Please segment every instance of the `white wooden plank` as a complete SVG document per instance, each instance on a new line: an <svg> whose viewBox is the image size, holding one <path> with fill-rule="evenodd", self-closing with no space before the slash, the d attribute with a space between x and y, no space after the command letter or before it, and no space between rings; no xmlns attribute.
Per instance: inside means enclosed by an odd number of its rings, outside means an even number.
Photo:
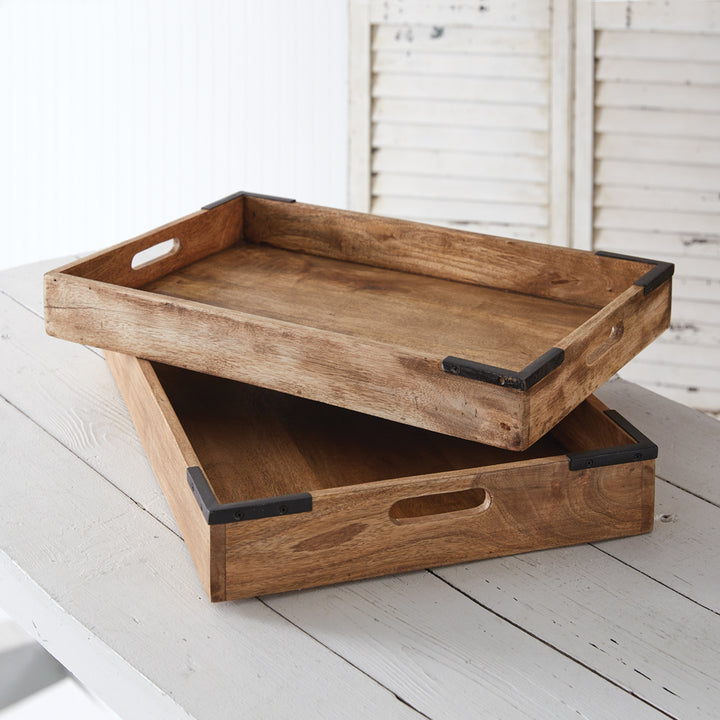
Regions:
<svg viewBox="0 0 720 720"><path fill-rule="evenodd" d="M513 30L476 28L458 25L446 25L441 33L435 25L402 24L396 25L382 23L376 26L373 36L373 49L383 49L472 53L492 55L528 55L533 56L549 54L549 34L543 30Z"/></svg>
<svg viewBox="0 0 720 720"><path fill-rule="evenodd" d="M601 57L597 60L595 76L597 80L627 81L696 85L720 85L720 63L694 62L689 59L685 61L665 61L657 59L651 60L605 57Z"/></svg>
<svg viewBox="0 0 720 720"><path fill-rule="evenodd" d="M720 234L697 234L681 232L633 231L622 229L599 229L596 233L596 243L599 249L610 250L614 249L618 252L633 250L634 254L651 257L650 253L657 250L673 257L688 256L720 258ZM641 196L633 193L658 193L661 197L668 192L668 201L675 191L639 191L629 187L626 191L639 200ZM622 189L609 186L600 186L598 196L615 197L615 195L605 195L606 191L610 193L621 193Z"/></svg>
<svg viewBox="0 0 720 720"><path fill-rule="evenodd" d="M653 383L659 385L672 385L696 388L700 390L712 390L720 393L720 368L694 367L688 369L674 365L645 362L636 358L621 369L620 376L628 381L643 384L650 377Z"/></svg>
<svg viewBox="0 0 720 720"><path fill-rule="evenodd" d="M48 259L7 270L0 271L0 292L4 292L40 316L43 316L43 287L42 280L43 274L81 256L82 254L58 258Z"/></svg>
<svg viewBox="0 0 720 720"><path fill-rule="evenodd" d="M720 114L689 112L677 107L671 110L612 108L614 107L597 107L596 112L596 131L601 132L613 132L632 133L643 136L650 135L661 137L716 138L720 138Z"/></svg>
<svg viewBox="0 0 720 720"><path fill-rule="evenodd" d="M720 325L720 292L714 301L697 301L674 298L672 310L673 319L678 322L686 322L695 321L709 325Z"/></svg>
<svg viewBox="0 0 720 720"><path fill-rule="evenodd" d="M443 219L431 220L423 217L413 218L418 222L423 222L440 226L460 229L465 231L501 237L518 239L545 243L549 242L549 233L547 228L518 225L510 223L502 224L484 223Z"/></svg>
<svg viewBox="0 0 720 720"><path fill-rule="evenodd" d="M711 213L689 212L674 212L655 210L637 210L626 208L604 207L596 207L595 214L595 228L612 228L634 230L661 230L667 232L687 232L701 235L716 232L718 228L718 215Z"/></svg>
<svg viewBox="0 0 720 720"><path fill-rule="evenodd" d="M720 184L720 168L694 165L665 163L639 162L629 162L618 160L607 160L599 159L595 164L595 179L597 184L636 185L652 188L674 188L692 190L712 190Z"/></svg>
<svg viewBox="0 0 720 720"><path fill-rule="evenodd" d="M6 295L0 293L0 342L2 346L2 396L59 441L75 455L93 467L123 492L135 498L150 513L175 532L179 532L171 512L157 482L148 480L152 475L147 458L112 377L103 358L85 347L45 335L43 319L23 308ZM35 286L42 287L38 279Z"/></svg>
<svg viewBox="0 0 720 720"><path fill-rule="evenodd" d="M446 52L415 52L411 50L380 50L374 51L372 63L373 72L380 73L388 72L397 74L463 76L469 77L504 78L546 80L549 76L548 60L546 56L518 55L482 55L464 52L460 57L458 53Z"/></svg>
<svg viewBox="0 0 720 720"><path fill-rule="evenodd" d="M711 413L717 416L720 411L720 392L692 387L663 385L646 382L646 386L658 394L668 399L687 406L707 413Z"/></svg>
<svg viewBox="0 0 720 720"><path fill-rule="evenodd" d="M720 212L720 194L709 190L690 191L640 188L631 186L599 185L596 189L595 205L604 207L644 209L708 213L715 213ZM692 238L692 233L687 236Z"/></svg>
<svg viewBox="0 0 720 720"><path fill-rule="evenodd" d="M466 102L501 102L528 105L546 106L549 101L549 85L547 81L537 80L494 79L482 78L478 79L454 76L430 76L383 73L374 76L371 93L374 98L388 97L401 98L454 100Z"/></svg>
<svg viewBox="0 0 720 720"><path fill-rule="evenodd" d="M355 583L330 589L275 597L267 601L283 615L311 631L322 643L338 639L343 656L392 687L401 684L412 690L405 698L428 717L449 719L479 715L487 718L550 720L597 716L600 707L604 717L661 718L661 713L585 669L567 657L559 655L527 633L509 625L480 605L424 571L392 578ZM369 655L381 660L372 669L360 663ZM340 632L339 628L351 628L352 632Z"/></svg>
<svg viewBox="0 0 720 720"><path fill-rule="evenodd" d="M596 8L596 27L603 28L661 31L711 33L720 31L720 9L716 2L698 1L688 2L684 0L665 0L653 2L598 2Z"/></svg>
<svg viewBox="0 0 720 720"><path fill-rule="evenodd" d="M438 126L484 128L492 127L499 128L511 127L519 129L538 130L548 130L548 109L540 106L447 101L430 99L424 100L415 99L377 98L373 104L373 120L378 122L397 123L409 122Z"/></svg>
<svg viewBox="0 0 720 720"><path fill-rule="evenodd" d="M546 206L526 205L514 203L508 204L496 202L488 203L473 201L436 200L427 198L412 198L388 196L373 197L372 212L378 214L390 217L437 219L452 219L493 223L513 223L532 226L548 227L548 210Z"/></svg>
<svg viewBox="0 0 720 720"><path fill-rule="evenodd" d="M685 278L679 277L674 279L673 284L673 291L674 297L701 300L716 301L720 296L720 279L700 278Z"/></svg>
<svg viewBox="0 0 720 720"><path fill-rule="evenodd" d="M668 262L675 264L675 279L694 278L698 280L717 280L720 276L720 261L715 257L683 255L666 252L665 248L657 247L651 254L651 259ZM709 301L717 300L717 296L709 292ZM709 290L717 289L715 285L709 285ZM625 248L625 254L632 248ZM596 249L603 249L598 245Z"/></svg>
<svg viewBox="0 0 720 720"><path fill-rule="evenodd" d="M618 57L665 60L673 60L701 62L720 62L720 45L716 36L690 33L639 31L635 30L631 32L611 30L604 30L597 33L596 52L597 57Z"/></svg>
<svg viewBox="0 0 720 720"><path fill-rule="evenodd" d="M503 617L520 624L541 639L578 660L672 717L715 718L720 691L718 676L714 669L720 661L716 640L720 632L720 617L591 546L587 545L550 552L542 552L435 570L438 575ZM527 587L533 587L532 600L527 595ZM606 543L611 552L613 543Z"/></svg>
<svg viewBox="0 0 720 720"><path fill-rule="evenodd" d="M596 394L608 406L617 410L657 444L660 450L656 465L656 474L671 483L712 503L720 507L720 485L717 480L720 469L720 454L714 451L718 446L720 428L718 421L636 385L616 378L605 384ZM720 524L711 522L709 526L699 528L703 535L709 531L712 535L720 530ZM664 552L655 559L659 565L663 562ZM711 552L718 546L710 544L704 549ZM695 568L705 572L708 567ZM673 549L669 545L665 550L669 552ZM700 550L700 542L694 544ZM702 581L696 584L701 589Z"/></svg>
<svg viewBox="0 0 720 720"><path fill-rule="evenodd" d="M370 199L371 166L371 119L372 105L370 92L371 80L371 32L368 0L354 0L349 5L348 11L349 41L349 54L348 79L349 83L348 104L349 143L348 150L348 204L351 209L362 212L368 211Z"/></svg>
<svg viewBox="0 0 720 720"><path fill-rule="evenodd" d="M656 486L655 526L653 532L645 535L598 543L597 547L676 592L709 609L717 615L720 604L720 576L715 558L720 531L718 520L718 506L681 489L676 483L657 478ZM666 434L650 436L659 446L659 459L672 452L677 452L678 445L666 439ZM683 408L686 412L693 413L704 421L718 421L690 408ZM682 475L674 479L682 483L688 471L688 456L685 456L686 468ZM674 423L667 429L671 432L676 428ZM718 443L716 426L714 438ZM694 696L684 698L692 702ZM664 398L657 398L664 402L670 402ZM705 461L709 459L706 448ZM707 436L712 442L712 434ZM693 612L692 606L686 606Z"/></svg>
<svg viewBox="0 0 720 720"><path fill-rule="evenodd" d="M548 2L534 2L530 0L487 0L481 3L459 0L450 4L436 0L415 1L411 5L401 0L371 0L371 22L376 23L404 23L408 22L433 24L439 28L443 25L450 24L488 28L499 28L512 27L545 29L549 27L550 17L550 7Z"/></svg>
<svg viewBox="0 0 720 720"><path fill-rule="evenodd" d="M23 626L100 698L123 717L206 718L235 717L239 708L250 717L417 717L416 713L385 689L256 600L213 606L206 601L183 541L3 400L0 404L0 446L6 470L0 478L5 520L0 526L0 601Z"/></svg>
<svg viewBox="0 0 720 720"><path fill-rule="evenodd" d="M508 203L512 202L548 205L547 188L543 183L476 180L439 176L435 177L396 173L380 173L373 178L373 194L377 196L390 196L421 197L443 199L488 201Z"/></svg>
<svg viewBox="0 0 720 720"><path fill-rule="evenodd" d="M602 159L608 158L613 159L705 165L713 166L720 164L720 140L702 139L645 137L631 134L609 133L598 133L596 137L595 156Z"/></svg>
<svg viewBox="0 0 720 720"><path fill-rule="evenodd" d="M681 345L671 342L665 342L663 335L637 355L631 362L644 362L658 364L664 364L676 367L679 372L690 372L696 368L709 369L715 369L720 368L720 346L695 346L690 352Z"/></svg>
<svg viewBox="0 0 720 720"><path fill-rule="evenodd" d="M596 104L600 106L630 108L674 109L686 111L716 113L720 112L720 88L716 86L696 86L653 83L604 81L596 83Z"/></svg>
<svg viewBox="0 0 720 720"><path fill-rule="evenodd" d="M669 329L665 331L663 338L666 343L679 343L687 346L687 352L696 352L694 346L708 346L715 347L720 346L720 328L715 324L705 324L694 320L684 320L672 321Z"/></svg>
<svg viewBox="0 0 720 720"><path fill-rule="evenodd" d="M548 141L547 134L543 132L511 129L489 129L446 127L413 124L410 116L405 123L392 124L374 123L371 143L374 148L385 147L432 150L447 150L463 152L536 156L546 156L548 152Z"/></svg>
<svg viewBox="0 0 720 720"><path fill-rule="evenodd" d="M533 157L484 155L478 154L456 153L445 151L430 151L381 148L373 153L373 172L384 172L415 173L423 175L441 175L481 179L516 180L532 182L543 182L547 180L548 167L546 159Z"/></svg>

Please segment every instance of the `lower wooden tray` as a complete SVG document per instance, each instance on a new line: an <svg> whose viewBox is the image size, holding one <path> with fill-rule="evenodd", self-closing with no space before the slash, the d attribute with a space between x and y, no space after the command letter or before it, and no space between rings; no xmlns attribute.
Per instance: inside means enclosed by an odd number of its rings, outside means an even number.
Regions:
<svg viewBox="0 0 720 720"><path fill-rule="evenodd" d="M593 396L580 405L559 425L524 452L512 452L217 377L109 352L105 354L208 594L213 601L278 592L470 560L649 532L653 525L655 445Z"/></svg>

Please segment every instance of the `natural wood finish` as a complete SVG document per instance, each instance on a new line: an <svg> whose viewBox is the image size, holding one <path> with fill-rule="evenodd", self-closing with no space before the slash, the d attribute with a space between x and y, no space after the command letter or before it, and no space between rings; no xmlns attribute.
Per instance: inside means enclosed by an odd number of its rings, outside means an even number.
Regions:
<svg viewBox="0 0 720 720"><path fill-rule="evenodd" d="M227 586L228 598L275 592L533 550L646 532L652 528L652 489L655 483L651 462L583 471L569 478L565 457L483 470L461 471L313 493L313 513L227 525ZM425 494L455 492L479 487L485 489L492 499L489 507L426 517L412 523L394 523L389 516L390 507L400 500Z"/></svg>
<svg viewBox="0 0 720 720"><path fill-rule="evenodd" d="M305 205L244 196L177 223L181 229L189 222L199 235L192 240L169 228L45 275L45 309L47 333L70 340L270 388L435 431L514 450L526 449L669 324L669 283L647 296L631 283L652 266L575 251ZM566 350L565 362L545 379L525 392L442 373L441 360L449 354L517 371L555 346ZM133 255L154 241L179 236L180 251L136 271L128 270ZM610 327L619 320L625 322L613 352L607 352ZM118 281L112 282L112 266L117 265ZM139 288L137 272L148 280Z"/></svg>
<svg viewBox="0 0 720 720"><path fill-rule="evenodd" d="M157 301L162 296L69 276L59 279L52 275L46 276L46 327L49 334L123 353L140 347L145 358L218 375L230 375L234 379L338 405L348 405L359 411L454 435L520 450L524 442L522 423L525 399L521 393L443 373L437 364L417 352L298 325L178 299Z"/></svg>
<svg viewBox="0 0 720 720"><path fill-rule="evenodd" d="M207 525L186 480L186 467L201 465L150 363L125 355L108 351L104 354L116 380L150 461L188 547L206 593L214 601L225 599L225 534L221 527Z"/></svg>
<svg viewBox="0 0 720 720"><path fill-rule="evenodd" d="M452 280L601 308L652 267L638 263L625 266L588 252L441 228L424 224L301 204L285 205L258 198L246 198L245 236L248 241L266 243L283 248L396 270Z"/></svg>
<svg viewBox="0 0 720 720"><path fill-rule="evenodd" d="M195 263L145 286L144 290L320 329L411 349L440 363L448 355L482 359L486 363L519 371L591 317L594 311L585 307L483 287L256 245L237 245L211 257Z"/></svg>
<svg viewBox="0 0 720 720"><path fill-rule="evenodd" d="M238 382L153 363L152 367L169 402L218 499L225 503L367 483L393 478L459 470L465 468L534 459L564 453L564 446L548 436L521 453L472 442ZM594 424L615 425L598 419L595 411Z"/></svg>
<svg viewBox="0 0 720 720"><path fill-rule="evenodd" d="M561 407L575 407L643 349L655 336L654 327L669 327L670 317L671 280L646 296L640 286L631 286L625 293L564 339L559 345L564 351L567 370L564 375L551 373L545 380L532 388L535 392L529 393L528 427L533 429L529 441L551 429L563 415Z"/></svg>
<svg viewBox="0 0 720 720"><path fill-rule="evenodd" d="M195 533L185 538L194 553L209 553L213 569L225 560L226 598L244 597L510 553L645 532L652 527L654 477L652 460L571 473L565 452L628 443L628 439L603 412L605 406L598 401L586 402L559 426L557 435L547 437L524 453L511 453L243 384L109 353L118 384L134 403L161 404L171 409L150 423L143 417L137 429L147 447L153 449L158 474L167 474L166 447L191 447L190 461L202 466L217 497L224 503L310 491L314 508L309 512L213 526L225 533L225 544L209 544ZM184 491L170 502L181 513L196 513L196 502L186 486L184 467L178 466L170 492Z"/></svg>
<svg viewBox="0 0 720 720"><path fill-rule="evenodd" d="M199 211L130 240L59 268L57 272L73 275L133 288L141 287L155 279L227 247L242 238L243 198L239 197L216 208L211 212ZM136 254L169 239L175 239L179 242L177 250L165 257L133 269L132 262Z"/></svg>

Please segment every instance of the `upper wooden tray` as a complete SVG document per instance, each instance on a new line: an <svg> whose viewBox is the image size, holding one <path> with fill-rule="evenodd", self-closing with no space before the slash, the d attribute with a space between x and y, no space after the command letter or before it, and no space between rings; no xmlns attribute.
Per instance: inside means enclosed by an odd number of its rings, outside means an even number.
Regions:
<svg viewBox="0 0 720 720"><path fill-rule="evenodd" d="M554 247L239 193L178 221L45 275L45 315L48 334L294 394L412 425L513 450L527 449L669 325L672 265L642 259ZM174 241L165 255L134 267L138 254L169 239Z"/></svg>

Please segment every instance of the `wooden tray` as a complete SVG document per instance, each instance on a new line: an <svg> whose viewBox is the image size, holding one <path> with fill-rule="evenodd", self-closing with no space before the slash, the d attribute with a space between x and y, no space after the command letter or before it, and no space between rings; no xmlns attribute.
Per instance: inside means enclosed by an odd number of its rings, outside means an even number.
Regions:
<svg viewBox="0 0 720 720"><path fill-rule="evenodd" d="M515 450L528 448L669 325L672 264L515 241L240 193L167 226L45 275L46 329L51 335L285 392L439 432ZM133 268L144 251L172 239L169 253Z"/></svg>
<svg viewBox="0 0 720 720"><path fill-rule="evenodd" d="M548 435L519 454L232 381L109 352L105 354L211 600L223 600L314 586L451 563L648 532L653 524L655 445L593 397L584 402Z"/></svg>

